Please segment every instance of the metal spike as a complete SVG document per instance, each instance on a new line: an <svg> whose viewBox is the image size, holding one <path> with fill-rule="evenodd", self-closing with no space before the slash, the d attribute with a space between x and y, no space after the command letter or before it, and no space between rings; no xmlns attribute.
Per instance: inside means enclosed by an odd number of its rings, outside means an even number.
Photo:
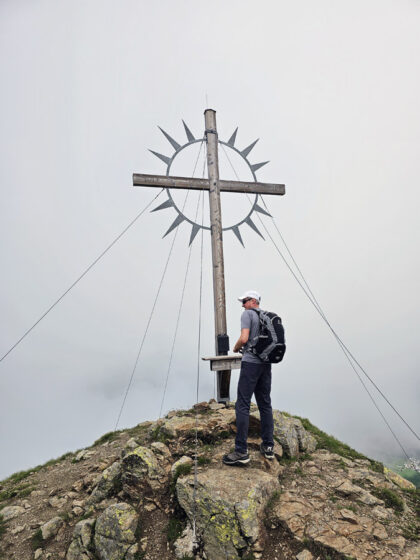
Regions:
<svg viewBox="0 0 420 560"><path fill-rule="evenodd" d="M189 246L191 245L195 238L199 230L200 230L200 226L196 224L193 224L191 233L190 237Z"/></svg>
<svg viewBox="0 0 420 560"><path fill-rule="evenodd" d="M236 141L236 137L238 129L238 127L237 127L230 138L227 143L228 143L229 146L234 147L235 141Z"/></svg>
<svg viewBox="0 0 420 560"><path fill-rule="evenodd" d="M190 142L195 141L195 138L186 124L184 120L182 120L187 137L188 141Z"/></svg>
<svg viewBox="0 0 420 560"><path fill-rule="evenodd" d="M163 238L165 237L172 231L182 223L185 219L182 215L178 215L177 217L166 232L163 237Z"/></svg>
<svg viewBox="0 0 420 560"><path fill-rule="evenodd" d="M263 162L252 165L251 166L252 171L254 172L256 171L268 163L270 162L268 161L264 161L266 162Z"/></svg>
<svg viewBox="0 0 420 560"><path fill-rule="evenodd" d="M262 235L255 224L249 216L245 221L251 228L252 229L261 237L265 240L264 236Z"/></svg>
<svg viewBox="0 0 420 560"><path fill-rule="evenodd" d="M160 127L158 127L170 143L176 151L177 150L181 147L168 133L167 133Z"/></svg>
<svg viewBox="0 0 420 560"><path fill-rule="evenodd" d="M149 151L159 158L160 159L165 163L166 163L168 166L170 162L170 158L159 153L149 149Z"/></svg>
<svg viewBox="0 0 420 560"><path fill-rule="evenodd" d="M161 210L174 206L173 200L169 199L168 199L157 207L152 210L151 211L151 212L155 212Z"/></svg>
<svg viewBox="0 0 420 560"><path fill-rule="evenodd" d="M272 217L272 215L264 209L257 204L254 205L254 210L262 214L266 215L270 217Z"/></svg>
<svg viewBox="0 0 420 560"><path fill-rule="evenodd" d="M244 156L242 157L246 157L250 152L258 141L260 139L258 139L256 140L246 148L242 151L241 150L241 154Z"/></svg>
<svg viewBox="0 0 420 560"><path fill-rule="evenodd" d="M233 232L244 248L244 244L240 233L239 228L238 226L234 226L232 229Z"/></svg>

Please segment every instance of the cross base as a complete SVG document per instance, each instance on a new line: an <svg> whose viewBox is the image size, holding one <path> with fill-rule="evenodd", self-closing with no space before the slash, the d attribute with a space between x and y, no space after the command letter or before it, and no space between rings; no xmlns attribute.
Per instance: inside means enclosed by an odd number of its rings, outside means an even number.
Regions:
<svg viewBox="0 0 420 560"><path fill-rule="evenodd" d="M230 399L229 389L230 387L231 369L240 369L242 357L241 355L230 355L232 356L222 355L224 356L204 357L201 359L205 361L210 361L210 367L211 371L215 371L217 376L217 402L222 403L228 403Z"/></svg>

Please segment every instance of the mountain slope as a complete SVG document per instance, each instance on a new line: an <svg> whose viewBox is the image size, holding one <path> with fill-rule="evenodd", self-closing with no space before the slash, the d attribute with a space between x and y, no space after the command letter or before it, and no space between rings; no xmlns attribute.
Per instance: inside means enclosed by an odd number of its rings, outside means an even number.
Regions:
<svg viewBox="0 0 420 560"><path fill-rule="evenodd" d="M410 483L397 476L384 474L382 464L370 460L303 420L275 411L276 459L270 462L259 454L259 412L252 407L249 444L251 463L243 468L223 466L222 455L232 448L235 429L235 409L209 401L187 411L174 411L155 422L145 422L129 430L106 434L91 447L23 473L17 473L0 484L0 540L3 558L20 560L36 558L78 560L123 560L193 558L221 559L252 558L287 560L296 558L300 560L337 558L418 560L418 494ZM194 477L195 436L197 431L197 471ZM196 525L195 539L191 528Z"/></svg>

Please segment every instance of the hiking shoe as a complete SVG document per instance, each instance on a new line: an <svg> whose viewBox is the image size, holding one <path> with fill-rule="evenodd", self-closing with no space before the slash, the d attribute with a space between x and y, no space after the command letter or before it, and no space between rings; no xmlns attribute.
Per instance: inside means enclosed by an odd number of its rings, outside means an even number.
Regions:
<svg viewBox="0 0 420 560"><path fill-rule="evenodd" d="M250 460L249 454L247 453L241 453L234 451L230 453L223 456L223 463L227 465L233 466L243 464L247 464Z"/></svg>
<svg viewBox="0 0 420 560"><path fill-rule="evenodd" d="M261 443L260 446L260 451L263 456L264 454L264 457L270 460L274 459L274 457L273 446L267 446L263 443Z"/></svg>

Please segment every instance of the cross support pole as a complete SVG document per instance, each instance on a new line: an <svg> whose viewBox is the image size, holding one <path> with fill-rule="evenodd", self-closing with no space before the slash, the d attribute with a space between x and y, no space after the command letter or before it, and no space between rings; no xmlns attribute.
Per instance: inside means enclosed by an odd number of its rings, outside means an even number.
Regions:
<svg viewBox="0 0 420 560"><path fill-rule="evenodd" d="M215 324L215 343L217 356L227 355L229 350L229 339L227 333L225 290L222 225L219 178L218 155L218 138L216 122L216 112L210 108L204 112L205 118L205 130L207 145L207 155L211 236L213 272L214 310ZM227 370L217 371L217 402L228 402L230 398L229 392L231 371Z"/></svg>

